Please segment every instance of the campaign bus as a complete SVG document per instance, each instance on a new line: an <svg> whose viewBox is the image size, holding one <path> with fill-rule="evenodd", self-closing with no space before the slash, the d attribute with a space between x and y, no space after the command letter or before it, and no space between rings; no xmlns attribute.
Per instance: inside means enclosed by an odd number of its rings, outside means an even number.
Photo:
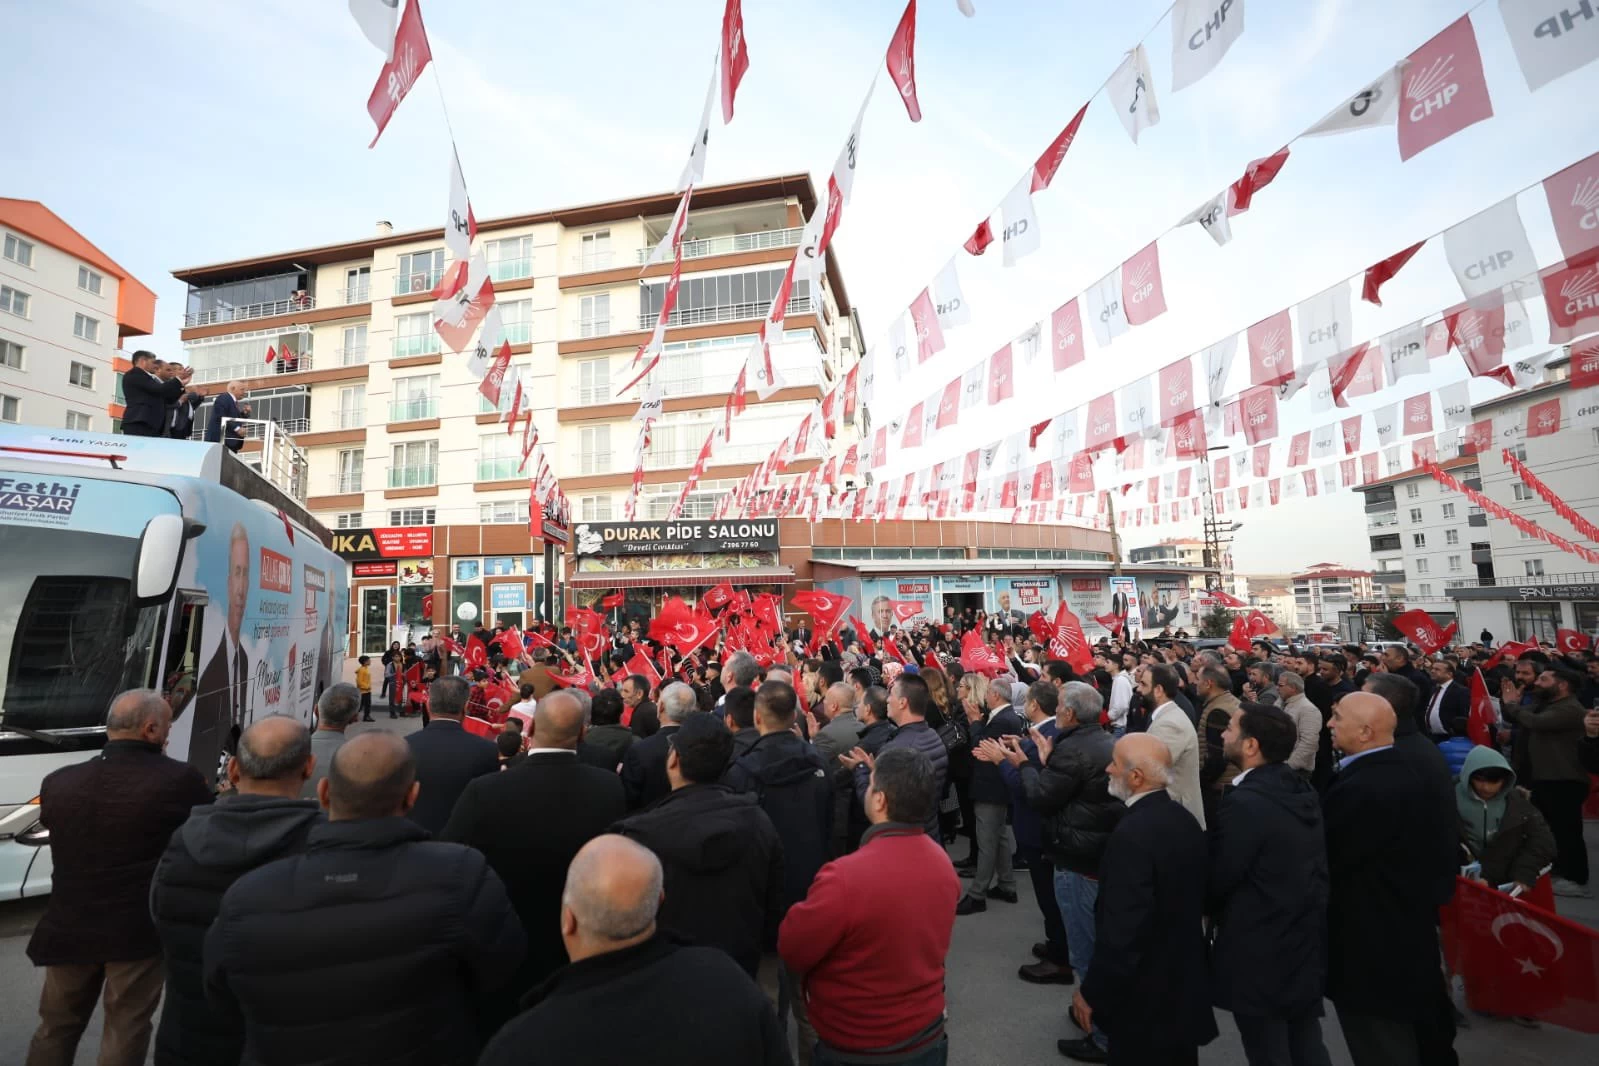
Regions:
<svg viewBox="0 0 1599 1066"><path fill-rule="evenodd" d="M167 755L188 762L213 783L243 728L262 715L289 714L310 724L320 691L342 677L348 617L346 565L325 546L329 535L300 504L220 444L66 431L34 426L0 425L0 712L0 899L50 892L49 832L38 821L39 783L53 769L94 756L105 745L108 704L121 691L146 687L161 692L175 712Z"/></svg>

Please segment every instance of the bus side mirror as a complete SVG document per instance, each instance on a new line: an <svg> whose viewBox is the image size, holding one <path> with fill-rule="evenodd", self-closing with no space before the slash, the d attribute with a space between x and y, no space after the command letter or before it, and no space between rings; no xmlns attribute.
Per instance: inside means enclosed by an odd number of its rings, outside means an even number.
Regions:
<svg viewBox="0 0 1599 1066"><path fill-rule="evenodd" d="M152 603L169 598L176 583L178 565L185 537L185 522L178 514L158 514L149 520L141 537L135 573L135 600L141 603Z"/></svg>

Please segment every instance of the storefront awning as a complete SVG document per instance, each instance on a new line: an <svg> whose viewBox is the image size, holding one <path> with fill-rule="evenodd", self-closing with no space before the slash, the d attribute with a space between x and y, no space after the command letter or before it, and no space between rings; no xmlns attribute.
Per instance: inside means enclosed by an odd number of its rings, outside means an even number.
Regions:
<svg viewBox="0 0 1599 1066"><path fill-rule="evenodd" d="M575 588L615 587L620 588L710 587L726 581L735 586L755 584L787 584L795 582L795 575L790 567L747 567L726 569L684 569L680 570L583 572L572 575L568 583Z"/></svg>

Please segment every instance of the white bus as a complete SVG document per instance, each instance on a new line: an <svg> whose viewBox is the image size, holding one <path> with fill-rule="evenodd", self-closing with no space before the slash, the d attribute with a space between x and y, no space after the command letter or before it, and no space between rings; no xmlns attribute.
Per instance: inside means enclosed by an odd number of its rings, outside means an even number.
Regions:
<svg viewBox="0 0 1599 1066"><path fill-rule="evenodd" d="M154 688L175 708L167 755L187 761L212 782L241 730L257 717L284 712L311 723L316 696L342 676L348 618L347 566L324 545L328 534L301 505L218 444L0 425L0 838L0 900L49 893L51 868L47 831L38 822L39 783L53 769L94 756L104 743L109 700L127 688Z"/></svg>

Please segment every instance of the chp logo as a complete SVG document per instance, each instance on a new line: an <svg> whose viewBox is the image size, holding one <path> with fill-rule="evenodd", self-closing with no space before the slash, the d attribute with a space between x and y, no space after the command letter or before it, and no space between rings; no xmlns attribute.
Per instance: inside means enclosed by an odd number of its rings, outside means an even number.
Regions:
<svg viewBox="0 0 1599 1066"><path fill-rule="evenodd" d="M1289 354L1287 348L1287 332L1278 326L1267 332L1264 336L1259 356L1261 367L1266 370L1278 369L1286 365Z"/></svg>
<svg viewBox="0 0 1599 1066"><path fill-rule="evenodd" d="M1270 392L1256 392L1248 397L1245 402L1245 411L1246 425L1251 428L1259 429L1268 425L1272 420Z"/></svg>
<svg viewBox="0 0 1599 1066"><path fill-rule="evenodd" d="M1144 261L1135 266L1126 279L1127 300L1134 305L1140 304L1151 296L1155 290L1154 271L1154 264L1148 261Z"/></svg>
<svg viewBox="0 0 1599 1066"><path fill-rule="evenodd" d="M1460 86L1455 77L1455 53L1435 57L1432 62L1409 78L1405 90L1405 96L1410 101L1409 118L1412 123L1419 123L1429 116L1446 109L1460 92Z"/></svg>
<svg viewBox="0 0 1599 1066"><path fill-rule="evenodd" d="M1559 291L1561 295L1565 299L1564 310L1567 317L1574 318L1599 310L1599 266L1593 266L1583 270L1579 270L1562 282Z"/></svg>
<svg viewBox="0 0 1599 1066"><path fill-rule="evenodd" d="M1570 198L1570 205L1577 218L1578 227L1586 231L1593 231L1599 228L1599 179L1592 175L1586 175L1573 187Z"/></svg>

